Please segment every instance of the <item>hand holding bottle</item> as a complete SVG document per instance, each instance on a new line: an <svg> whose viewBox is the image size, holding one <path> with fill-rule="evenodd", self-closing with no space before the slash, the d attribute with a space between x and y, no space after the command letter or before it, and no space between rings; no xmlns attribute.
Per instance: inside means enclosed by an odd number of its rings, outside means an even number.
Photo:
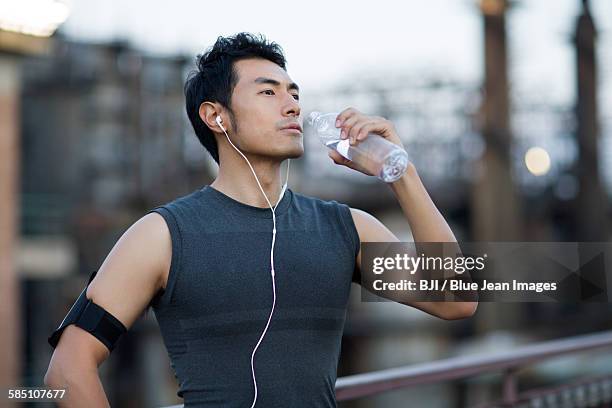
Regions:
<svg viewBox="0 0 612 408"><path fill-rule="evenodd" d="M386 182L394 182L402 176L408 165L408 157L392 123L384 118L366 115L353 108L347 108L339 114L321 114L313 111L306 122L326 146L330 148L329 156L336 164L345 166L371 176L375 176Z"/></svg>

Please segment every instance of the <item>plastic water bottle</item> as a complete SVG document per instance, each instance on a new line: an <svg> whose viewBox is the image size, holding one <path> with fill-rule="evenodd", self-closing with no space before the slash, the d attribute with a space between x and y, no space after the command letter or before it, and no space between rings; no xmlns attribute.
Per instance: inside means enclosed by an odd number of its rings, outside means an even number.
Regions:
<svg viewBox="0 0 612 408"><path fill-rule="evenodd" d="M307 132L319 138L325 146L336 151L340 154L368 171L383 181L389 183L396 181L405 173L409 162L408 156L404 149L378 135L370 134L363 140L354 145L350 145L349 139L340 139L341 128L336 128L335 123L339 113L330 113L312 112L306 120Z"/></svg>

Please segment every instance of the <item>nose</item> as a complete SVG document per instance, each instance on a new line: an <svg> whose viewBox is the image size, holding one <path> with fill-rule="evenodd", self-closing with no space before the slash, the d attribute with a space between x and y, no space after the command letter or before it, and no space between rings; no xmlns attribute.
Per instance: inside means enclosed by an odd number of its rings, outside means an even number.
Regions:
<svg viewBox="0 0 612 408"><path fill-rule="evenodd" d="M283 116L292 116L299 117L301 113L301 108L298 100L295 99L293 95L288 95L288 99L283 108Z"/></svg>

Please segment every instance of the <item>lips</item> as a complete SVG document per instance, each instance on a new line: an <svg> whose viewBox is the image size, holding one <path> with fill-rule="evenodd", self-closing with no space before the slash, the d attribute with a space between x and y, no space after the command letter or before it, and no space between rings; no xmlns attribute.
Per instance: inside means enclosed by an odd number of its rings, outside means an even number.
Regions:
<svg viewBox="0 0 612 408"><path fill-rule="evenodd" d="M292 131L296 133L302 133L302 127L298 124L300 123L292 123L283 127L281 130L287 130Z"/></svg>

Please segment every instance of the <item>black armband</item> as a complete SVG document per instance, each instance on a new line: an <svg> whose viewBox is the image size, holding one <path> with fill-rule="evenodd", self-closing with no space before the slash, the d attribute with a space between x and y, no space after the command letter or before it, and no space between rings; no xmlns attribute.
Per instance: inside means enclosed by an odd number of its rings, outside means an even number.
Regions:
<svg viewBox="0 0 612 408"><path fill-rule="evenodd" d="M101 307L86 297L87 286L81 293L77 300L59 326L51 335L48 339L49 344L55 349L65 328L70 325L73 324L90 333L105 345L111 351L113 350L117 341L127 330L121 322ZM90 278L89 283L94 278L95 272Z"/></svg>

